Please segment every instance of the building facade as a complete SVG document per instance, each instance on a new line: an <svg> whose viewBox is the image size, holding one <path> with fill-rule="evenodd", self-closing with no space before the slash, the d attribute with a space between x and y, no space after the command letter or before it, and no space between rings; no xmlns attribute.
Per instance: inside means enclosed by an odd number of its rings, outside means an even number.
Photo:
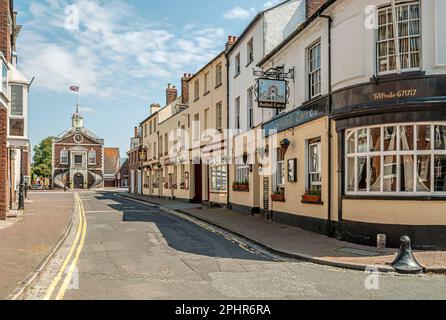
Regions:
<svg viewBox="0 0 446 320"><path fill-rule="evenodd" d="M116 176L120 169L121 165L120 152L119 148L105 147L104 150L104 188L110 188L119 187L116 180Z"/></svg>
<svg viewBox="0 0 446 320"><path fill-rule="evenodd" d="M52 152L53 150L52 163L52 171L53 169L52 179L53 187L58 188L83 189L95 189L104 187L104 140L100 138L85 127L84 126L82 117L77 109L72 118L72 127L57 137L53 139Z"/></svg>
<svg viewBox="0 0 446 320"><path fill-rule="evenodd" d="M259 64L265 71L278 65L294 71L294 81L289 81L290 91L288 110L262 125L265 130L278 130L275 141L290 141L284 152L272 150L279 160L274 175L265 178L269 187L264 189L265 209L276 221L291 224L314 231L332 235L347 241L375 245L379 234L386 234L388 245L397 246L402 235L409 235L417 248L440 248L446 246L445 221L440 213L446 208L445 185L446 168L444 143L445 119L444 108L446 60L445 39L440 35L446 14L446 7L443 1L358 1L340 0L327 2L296 31Z"/></svg>
<svg viewBox="0 0 446 320"><path fill-rule="evenodd" d="M133 194L142 194L142 185L141 166L141 162L139 157L141 142L140 132L139 127L134 127L134 134L130 142L130 149L127 153L128 159L129 181L129 192Z"/></svg>

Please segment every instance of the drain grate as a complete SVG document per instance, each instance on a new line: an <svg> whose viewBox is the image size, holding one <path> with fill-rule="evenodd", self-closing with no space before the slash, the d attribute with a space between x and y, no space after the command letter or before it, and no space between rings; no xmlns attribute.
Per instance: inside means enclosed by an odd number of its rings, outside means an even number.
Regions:
<svg viewBox="0 0 446 320"><path fill-rule="evenodd" d="M335 251L341 253L351 254L359 256L378 256L381 254L380 252L365 250L353 248L345 247L344 247L337 250Z"/></svg>

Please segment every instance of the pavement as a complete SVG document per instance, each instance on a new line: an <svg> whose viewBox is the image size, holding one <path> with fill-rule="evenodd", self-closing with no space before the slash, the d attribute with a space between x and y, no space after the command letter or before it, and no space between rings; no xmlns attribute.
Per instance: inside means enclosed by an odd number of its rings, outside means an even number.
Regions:
<svg viewBox="0 0 446 320"><path fill-rule="evenodd" d="M18 217L4 221L0 224L0 268L1 272L0 283L0 299L6 299L19 287L23 284L23 281L36 271L48 257L58 243L66 232L71 222L74 206L74 201L73 194L69 193L57 193L53 192L41 193L28 192L29 200L26 201L24 214Z"/></svg>
<svg viewBox="0 0 446 320"><path fill-rule="evenodd" d="M160 206L121 197L114 192L107 191L81 192L76 207L81 207L79 221L75 222L64 244L35 283L31 287L23 299L36 300L45 298L71 300L162 300L180 299L197 301L201 300L228 299L242 300L277 299L446 299L446 277L435 275L401 276L394 273L371 273L329 267L278 256L250 242L188 215ZM74 232L80 229L84 230L76 243ZM74 253L67 264L62 263L69 252ZM198 209L195 205L181 204L188 209ZM180 207L177 203L168 203L171 208ZM84 224L82 228L75 227ZM53 294L47 294L53 289Z"/></svg>
<svg viewBox="0 0 446 320"><path fill-rule="evenodd" d="M373 266L382 272L395 272L391 265L399 250L390 248L382 249L349 243L294 227L267 222L259 215L254 216L243 214L224 208L211 208L179 201L170 200L153 197L124 193L123 196L159 205L164 208L175 210L189 215L245 238L278 254L318 264L356 270L364 270ZM446 274L446 251L415 251L414 254L418 262L425 268L425 272Z"/></svg>

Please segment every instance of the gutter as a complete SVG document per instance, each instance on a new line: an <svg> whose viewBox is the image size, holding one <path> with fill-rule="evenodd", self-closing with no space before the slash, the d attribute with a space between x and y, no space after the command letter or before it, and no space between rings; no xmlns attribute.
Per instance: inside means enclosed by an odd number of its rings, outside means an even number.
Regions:
<svg viewBox="0 0 446 320"><path fill-rule="evenodd" d="M232 139L232 135L229 135L229 127L230 123L229 118L229 101L230 93L229 95L230 85L229 87L230 79L230 75L229 77L230 70L229 55L230 51L229 50L226 54L226 82L227 88L226 92L227 96L226 101L226 125L227 131L226 129L227 135L226 139L227 155L227 159L229 159L229 154L230 148L228 147L230 142L229 139L231 136L231 141ZM229 210L231 206L230 203L230 165L228 160L227 169L227 205L226 205ZM232 156L231 159L232 161Z"/></svg>

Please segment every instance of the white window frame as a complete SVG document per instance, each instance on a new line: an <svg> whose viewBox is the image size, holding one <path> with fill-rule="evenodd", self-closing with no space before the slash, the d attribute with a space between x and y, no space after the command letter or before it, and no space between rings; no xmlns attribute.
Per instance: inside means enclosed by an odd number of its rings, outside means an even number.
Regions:
<svg viewBox="0 0 446 320"><path fill-rule="evenodd" d="M379 75L394 74L392 73L417 71L421 70L422 66L422 9L420 1L413 1L402 3L395 5L395 13L393 10L393 6L386 6L378 9L376 18L377 24L375 47L375 53L376 57L375 61ZM409 65L411 62L411 55L419 53L419 66L417 67L402 68L400 57L401 55L399 41L402 39L409 39L408 42L409 50L407 54L409 55ZM380 26L385 26L379 24L379 15L384 11L386 11L386 15L392 14L392 22L386 21L386 28L393 25L393 35L385 39L379 40L379 30ZM408 7L409 13L410 15L410 6L417 5L419 6L419 18L413 20L409 15L408 20L397 21L394 14L402 7ZM399 25L402 21L408 23L408 28L410 28L410 21L418 21L419 25L419 34L400 37L399 36ZM390 63L390 57L394 55L389 55L389 46L387 46L387 53L384 57L379 55L379 44L389 42L393 40L394 44L395 54L395 69L389 69ZM410 51L410 43L412 38L419 38L419 51ZM387 71L380 71L380 58L383 58L387 56ZM398 27L398 28L395 28L395 23ZM399 39L395 39L397 35Z"/></svg>
<svg viewBox="0 0 446 320"><path fill-rule="evenodd" d="M63 165L68 165L69 163L69 151L65 149L62 149L60 152L60 164ZM63 160L67 159L66 160L66 161Z"/></svg>
<svg viewBox="0 0 446 320"><path fill-rule="evenodd" d="M222 102L218 102L216 105L216 129L218 130L222 130L223 128L223 104Z"/></svg>
<svg viewBox="0 0 446 320"><path fill-rule="evenodd" d="M200 96L200 86L199 79L197 79L194 83L194 97L195 101L199 100Z"/></svg>
<svg viewBox="0 0 446 320"><path fill-rule="evenodd" d="M90 150L88 153L88 164L91 165L96 165L97 159L97 154L95 150ZM94 153L94 161L92 161L93 157L92 156Z"/></svg>
<svg viewBox="0 0 446 320"><path fill-rule="evenodd" d="M235 100L235 129L241 129L241 102L240 97L237 97Z"/></svg>
<svg viewBox="0 0 446 320"><path fill-rule="evenodd" d="M235 165L235 182L242 183L249 183L250 175L250 165L242 163L240 163Z"/></svg>
<svg viewBox="0 0 446 320"><path fill-rule="evenodd" d="M218 63L216 67L216 87L222 85L223 81L223 65L222 63Z"/></svg>
<svg viewBox="0 0 446 320"><path fill-rule="evenodd" d="M320 40L308 48L308 70L309 92L309 98L311 99L322 94L322 86L321 63L321 44Z"/></svg>
<svg viewBox="0 0 446 320"><path fill-rule="evenodd" d="M8 96L8 87L9 83L8 74L9 69L7 64L5 62L3 56L4 55L0 52L1 69L0 72L1 76L0 91L1 93L2 91L5 96ZM5 87L4 85L5 82Z"/></svg>
<svg viewBox="0 0 446 320"><path fill-rule="evenodd" d="M210 187L210 191L216 193L227 192L228 178L227 169L226 165L210 165L209 167ZM218 183L218 178L220 178L220 186Z"/></svg>
<svg viewBox="0 0 446 320"><path fill-rule="evenodd" d="M255 88L251 87L247 90L247 107L248 111L247 116L247 127L248 129L253 127L254 125L254 89Z"/></svg>
<svg viewBox="0 0 446 320"><path fill-rule="evenodd" d="M247 65L248 65L254 61L254 39L252 38L248 41L247 46Z"/></svg>
<svg viewBox="0 0 446 320"><path fill-rule="evenodd" d="M431 150L418 150L418 126L430 126L430 131L435 141L435 126L446 126L446 122L411 122L407 123L390 123L381 125L367 126L356 128L346 130L345 139L345 182L344 191L346 195L363 195L368 196L372 195L381 196L407 196L411 197L422 196L446 196L446 192L435 192L435 156L446 156L446 150L435 150L435 142L431 142ZM357 131L366 129L368 138L367 145L370 145L370 130L374 128L380 128L381 132L381 151L376 152L368 150L365 152L358 152L358 138ZM430 167L431 192L417 192L418 173L417 162L419 156L430 156ZM414 156L413 188L414 192L401 191L401 158L404 156ZM384 175L385 157L396 156L397 160L396 166L397 170L396 177L397 181L396 186L396 191L384 191ZM381 174L380 191L370 191L370 185L371 176L370 173L370 162L372 157L381 157ZM414 126L414 133L413 150L405 151L401 149L401 127L406 127L408 126ZM367 158L367 191L358 191L358 158ZM385 132L384 131L386 127L397 127L397 142L395 151L384 151ZM355 158L354 165L354 191L349 191L349 166L349 159ZM348 150L349 133L355 133L355 148L354 152L349 153Z"/></svg>
<svg viewBox="0 0 446 320"><path fill-rule="evenodd" d="M240 53L237 53L236 57L235 55L235 64L234 62L235 70L235 76L238 76L241 72L241 57Z"/></svg>
<svg viewBox="0 0 446 320"><path fill-rule="evenodd" d="M23 85L19 84L12 84L10 85L11 95L11 102L10 115L13 117L24 117L25 98L24 87ZM19 91L21 91L21 114L13 114L13 110L12 106L14 102L13 99L13 93L12 95L13 89L14 87L19 88Z"/></svg>
<svg viewBox="0 0 446 320"><path fill-rule="evenodd" d="M322 146L321 141L320 141L312 143L308 143L308 185L309 191L315 190L314 189L314 187L320 188L321 190L322 186ZM313 171L311 170L312 166L311 164L312 160L313 160L311 151L313 147L316 147L318 151L318 157L317 162L318 160L318 166L317 164L318 169L317 171ZM319 175L321 180L317 181L313 180L313 175Z"/></svg>

